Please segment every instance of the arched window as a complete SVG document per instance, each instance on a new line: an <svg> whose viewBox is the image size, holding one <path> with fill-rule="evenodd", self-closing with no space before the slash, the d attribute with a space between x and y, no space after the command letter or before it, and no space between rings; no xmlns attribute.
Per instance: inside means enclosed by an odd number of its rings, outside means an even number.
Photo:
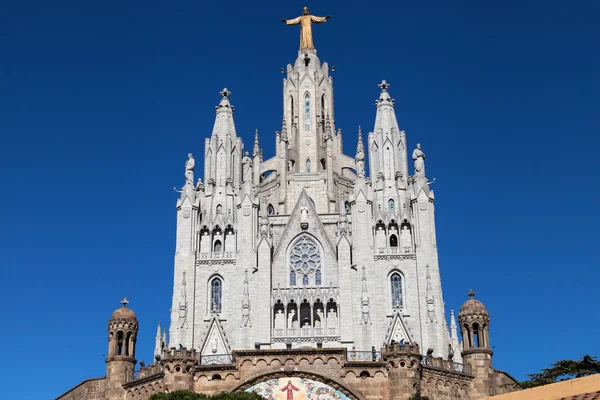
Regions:
<svg viewBox="0 0 600 400"><path fill-rule="evenodd" d="M222 248L222 244L220 240L216 240L214 244L213 252L221 252Z"/></svg>
<svg viewBox="0 0 600 400"><path fill-rule="evenodd" d="M290 286L296 286L296 273L295 271L291 271L290 274Z"/></svg>
<svg viewBox="0 0 600 400"><path fill-rule="evenodd" d="M219 203L219 205L217 205L216 209L216 213L218 214L222 214L222 207Z"/></svg>
<svg viewBox="0 0 600 400"><path fill-rule="evenodd" d="M394 272L390 278L391 286L392 308L396 309L402 307L402 280L400 274Z"/></svg>
<svg viewBox="0 0 600 400"><path fill-rule="evenodd" d="M305 131L309 131L310 129L310 96L307 92L304 97L305 118Z"/></svg>
<svg viewBox="0 0 600 400"><path fill-rule="evenodd" d="M306 274L304 275L303 276L303 286L308 286L309 284L309 278L307 274Z"/></svg>
<svg viewBox="0 0 600 400"><path fill-rule="evenodd" d="M275 215L275 210L272 204L269 204L267 208L267 213L269 216L274 215Z"/></svg>
<svg viewBox="0 0 600 400"><path fill-rule="evenodd" d="M307 159L306 162L306 172L310 172L311 170L311 164L310 159Z"/></svg>
<svg viewBox="0 0 600 400"><path fill-rule="evenodd" d="M325 99L325 95L323 94L321 98L321 115L322 123L325 124L325 118L326 120L325 114L326 116ZM323 126L324 128L324 125Z"/></svg>
<svg viewBox="0 0 600 400"><path fill-rule="evenodd" d="M390 247L397 247L398 245L398 241L397 236L392 234L390 237L389 241Z"/></svg>
<svg viewBox="0 0 600 400"><path fill-rule="evenodd" d="M124 341L124 335L122 331L119 331L117 334L117 355L123 355Z"/></svg>
<svg viewBox="0 0 600 400"><path fill-rule="evenodd" d="M222 281L218 278L214 278L211 282L211 307L210 311L214 313L220 313L222 308Z"/></svg>
<svg viewBox="0 0 600 400"><path fill-rule="evenodd" d="M393 199L389 199L388 204L388 211L390 212L394 212L395 208L395 203Z"/></svg>
<svg viewBox="0 0 600 400"><path fill-rule="evenodd" d="M290 96L290 100L291 114L291 122L292 124L296 122L294 119L295 117L294 103L294 99L293 96Z"/></svg>
<svg viewBox="0 0 600 400"><path fill-rule="evenodd" d="M319 286L320 284L321 286L321 270L319 269L317 269L315 275L315 285Z"/></svg>

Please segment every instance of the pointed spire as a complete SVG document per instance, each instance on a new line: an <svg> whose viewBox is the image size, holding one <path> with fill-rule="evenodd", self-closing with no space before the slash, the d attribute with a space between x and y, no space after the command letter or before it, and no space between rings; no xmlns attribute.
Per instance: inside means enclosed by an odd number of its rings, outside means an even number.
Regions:
<svg viewBox="0 0 600 400"><path fill-rule="evenodd" d="M162 346L166 348L167 346L167 330L165 329L163 329Z"/></svg>
<svg viewBox="0 0 600 400"><path fill-rule="evenodd" d="M253 149L253 154L252 152L253 157L260 155L259 138L259 136L258 129L255 130L254 144Z"/></svg>
<svg viewBox="0 0 600 400"><path fill-rule="evenodd" d="M221 98L220 102L216 107L216 117L212 133L212 136L217 136L222 140L229 136L235 140L236 136L236 132L233 117L234 107L231 105L229 97L231 93L226 87L220 92Z"/></svg>
<svg viewBox="0 0 600 400"><path fill-rule="evenodd" d="M332 136L332 133L331 128L332 130L330 118L329 114L327 114L325 122L325 137L328 138Z"/></svg>
<svg viewBox="0 0 600 400"><path fill-rule="evenodd" d="M381 90L380 99L376 102L378 105L383 102L387 102L391 103L392 107L394 105L394 101L391 97L387 90L391 85L389 84L384 80L382 80L382 81L378 86Z"/></svg>
<svg viewBox="0 0 600 400"><path fill-rule="evenodd" d="M358 137L357 148L356 152L358 153L360 151L364 152L364 146L363 142L361 126L359 124L358 131Z"/></svg>
<svg viewBox="0 0 600 400"><path fill-rule="evenodd" d="M457 327L455 315L454 310L451 310L450 313L450 320L451 318L450 325L450 330L451 338L458 338L457 331Z"/></svg>
<svg viewBox="0 0 600 400"><path fill-rule="evenodd" d="M361 297L362 319L362 323L367 324L371 324L369 305L369 299L367 285L367 281L366 268L363 264L362 269L362 292Z"/></svg>
<svg viewBox="0 0 600 400"><path fill-rule="evenodd" d="M249 298L248 277L248 271L247 269L243 272L245 273L244 282L243 298L242 303L242 316L241 327L252 326L250 322L250 302Z"/></svg>
<svg viewBox="0 0 600 400"><path fill-rule="evenodd" d="M288 135L287 132L287 126L285 118L283 118L282 123L281 133L281 137L283 140L287 140Z"/></svg>
<svg viewBox="0 0 600 400"><path fill-rule="evenodd" d="M433 298L431 279L430 269L429 265L426 265L426 289L427 311L427 322L437 322L435 314L434 297Z"/></svg>
<svg viewBox="0 0 600 400"><path fill-rule="evenodd" d="M158 361L161 357L162 352L161 335L161 325L159 321L156 335L155 340L154 358Z"/></svg>
<svg viewBox="0 0 600 400"><path fill-rule="evenodd" d="M232 112L234 111L234 107L230 104L229 97L232 93L226 88L225 88L219 93L222 97L222 98L219 104L216 108L217 112L222 111L230 110Z"/></svg>

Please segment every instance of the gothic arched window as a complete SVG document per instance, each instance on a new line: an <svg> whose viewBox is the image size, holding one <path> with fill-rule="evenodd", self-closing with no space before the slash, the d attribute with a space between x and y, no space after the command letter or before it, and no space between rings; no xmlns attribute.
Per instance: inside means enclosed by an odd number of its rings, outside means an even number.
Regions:
<svg viewBox="0 0 600 400"><path fill-rule="evenodd" d="M304 97L305 120L305 131L309 131L310 129L310 97L309 93L306 93Z"/></svg>
<svg viewBox="0 0 600 400"><path fill-rule="evenodd" d="M219 203L219 205L217 205L216 209L216 213L218 214L222 214L222 207Z"/></svg>
<svg viewBox="0 0 600 400"><path fill-rule="evenodd" d="M319 269L317 269L315 273L315 285L319 286L320 285L321 285L322 278L321 275L321 270Z"/></svg>
<svg viewBox="0 0 600 400"><path fill-rule="evenodd" d="M211 282L211 303L210 311L216 313L220 313L222 308L222 282L220 278L214 278Z"/></svg>
<svg viewBox="0 0 600 400"><path fill-rule="evenodd" d="M393 199L389 199L388 204L388 211L390 212L394 212L395 208L395 203Z"/></svg>
<svg viewBox="0 0 600 400"><path fill-rule="evenodd" d="M390 247L398 247L398 240L396 235L392 234L390 237L389 241Z"/></svg>
<svg viewBox="0 0 600 400"><path fill-rule="evenodd" d="M216 242L215 240L213 252L221 252L222 246L222 244L220 240L217 240Z"/></svg>
<svg viewBox="0 0 600 400"><path fill-rule="evenodd" d="M275 210L272 204L269 204L267 208L267 213L269 216L274 215L275 215Z"/></svg>
<svg viewBox="0 0 600 400"><path fill-rule="evenodd" d="M390 276L391 288L392 308L396 309L402 307L402 279L399 273L395 273Z"/></svg>
<svg viewBox="0 0 600 400"><path fill-rule="evenodd" d="M306 172L310 172L311 170L311 164L310 159L307 159L306 162Z"/></svg>
<svg viewBox="0 0 600 400"><path fill-rule="evenodd" d="M308 286L309 284L309 278L307 274L306 274L304 275L303 276L303 286Z"/></svg>
<svg viewBox="0 0 600 400"><path fill-rule="evenodd" d="M290 274L290 286L296 286L296 273L295 271L291 271Z"/></svg>

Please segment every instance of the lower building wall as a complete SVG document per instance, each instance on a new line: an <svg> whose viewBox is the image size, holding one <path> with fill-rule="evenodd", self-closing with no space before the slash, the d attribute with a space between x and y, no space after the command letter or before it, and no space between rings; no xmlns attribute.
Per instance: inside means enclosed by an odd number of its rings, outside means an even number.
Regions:
<svg viewBox="0 0 600 400"><path fill-rule="evenodd" d="M104 400L105 382L105 378L95 378L84 381L67 392L63 394L56 398L56 400Z"/></svg>
<svg viewBox="0 0 600 400"><path fill-rule="evenodd" d="M422 371L421 388L421 395L428 397L432 400L468 400L470 397L470 391L471 379L472 378L439 370L429 367L423 367Z"/></svg>

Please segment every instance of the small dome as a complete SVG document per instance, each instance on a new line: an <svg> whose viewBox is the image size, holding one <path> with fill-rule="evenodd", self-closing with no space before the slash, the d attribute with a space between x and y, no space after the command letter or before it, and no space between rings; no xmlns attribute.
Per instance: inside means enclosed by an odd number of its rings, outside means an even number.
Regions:
<svg viewBox="0 0 600 400"><path fill-rule="evenodd" d="M122 307L114 311L111 316L110 320L120 320L137 321L136 315L135 314L131 309L127 308L128 301L125 298L121 301Z"/></svg>
<svg viewBox="0 0 600 400"><path fill-rule="evenodd" d="M478 300L474 300L475 293L470 289L469 295L470 299L465 302L461 307L459 313L459 320L462 316L471 315L480 315L489 317L489 313L483 303Z"/></svg>

